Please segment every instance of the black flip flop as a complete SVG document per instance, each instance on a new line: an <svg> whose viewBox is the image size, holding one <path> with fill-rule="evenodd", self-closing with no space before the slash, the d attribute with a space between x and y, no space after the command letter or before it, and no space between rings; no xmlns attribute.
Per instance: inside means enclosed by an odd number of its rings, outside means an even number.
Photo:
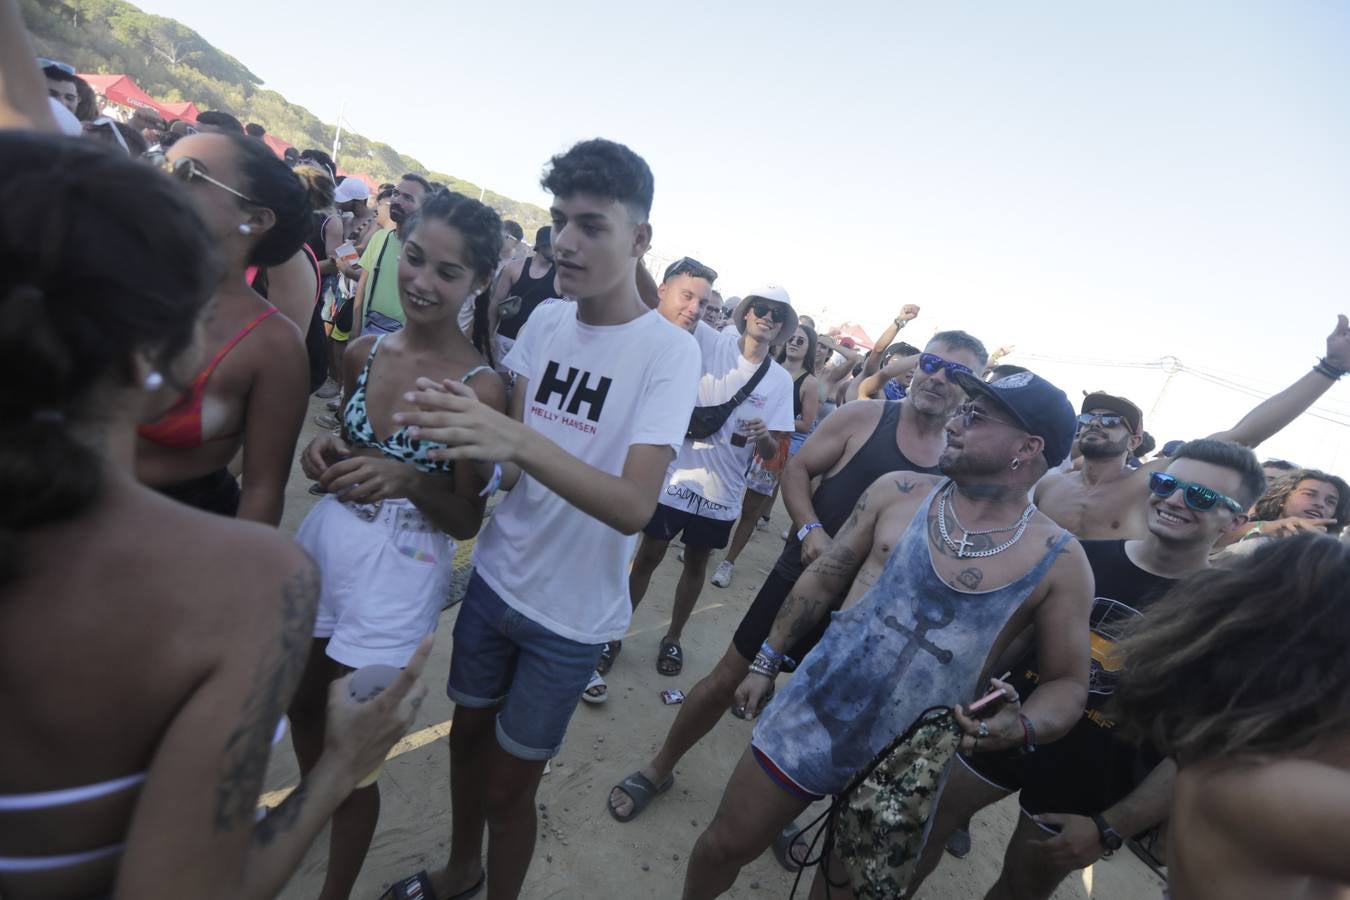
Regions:
<svg viewBox="0 0 1350 900"><path fill-rule="evenodd" d="M426 869L393 884L381 895L380 900L437 900ZM486 873L485 870L474 885L467 889L450 896L445 900L468 900L478 894L485 887Z"/></svg>
<svg viewBox="0 0 1350 900"><path fill-rule="evenodd" d="M660 651L656 663L656 668L659 674L671 677L677 676L682 672L683 662L682 649L678 642L663 638L661 644Z"/></svg>
<svg viewBox="0 0 1350 900"><path fill-rule="evenodd" d="M673 784L673 775L668 775L660 785L655 785L639 771L631 774L614 787L624 791L630 798L632 806L627 816L619 816L607 797L606 806L612 817L621 822L629 822L645 809L656 796L669 790Z"/></svg>
<svg viewBox="0 0 1350 900"><path fill-rule="evenodd" d="M600 658L596 666L596 671L602 676L608 673L621 651L622 645L622 640L605 642L603 646Z"/></svg>

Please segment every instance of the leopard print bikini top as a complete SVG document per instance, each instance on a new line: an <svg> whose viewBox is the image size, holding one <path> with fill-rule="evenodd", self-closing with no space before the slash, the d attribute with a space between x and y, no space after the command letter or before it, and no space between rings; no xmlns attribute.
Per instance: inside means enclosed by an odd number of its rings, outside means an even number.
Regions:
<svg viewBox="0 0 1350 900"><path fill-rule="evenodd" d="M453 461L439 461L428 458L429 450L445 446L440 443L409 438L406 425L382 441L378 438L367 414L366 386L372 362L385 335L381 335L375 342L359 376L355 388L344 409L343 424L346 438L351 444L373 448L392 458L410 463L423 472L449 474L453 472ZM461 383L466 383L477 374L490 370L490 366L482 365L472 369L461 378Z"/></svg>

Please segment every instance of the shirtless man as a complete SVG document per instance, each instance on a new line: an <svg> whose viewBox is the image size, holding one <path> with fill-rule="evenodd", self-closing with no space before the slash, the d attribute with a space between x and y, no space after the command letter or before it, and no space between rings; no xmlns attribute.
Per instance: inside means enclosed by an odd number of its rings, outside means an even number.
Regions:
<svg viewBox="0 0 1350 900"><path fill-rule="evenodd" d="M1140 439L1141 422L1134 423L1128 434L1123 421L1107 427L1100 415L1119 415L1119 399L1098 393L1084 400L1080 442L1084 458L1082 471L1047 476L1036 488L1035 503L1051 518L1083 540L1142 539L1148 534L1145 515L1149 473L1165 469L1169 461L1165 457L1131 470L1125 463L1128 455ZM1326 355L1313 369L1284 390L1259 404L1232 428L1209 436L1253 448L1283 429L1321 397L1350 365L1350 322L1342 314L1327 341ZM1104 398L1116 404L1093 403Z"/></svg>
<svg viewBox="0 0 1350 900"><path fill-rule="evenodd" d="M1030 372L988 386L972 373L955 378L972 399L947 425L948 444L939 462L948 478L906 473L885 475L870 487L829 549L799 579L736 695L737 708L756 716L770 696L783 651L827 614L839 593L847 594L841 611L755 728L750 748L741 757L715 818L697 842L685 873L684 900L714 898L730 888L740 868L767 848L781 827L818 799L841 792L851 778L928 707L972 700L987 683L995 661L1022 629L1036 629L1042 682L1023 708L1013 696L992 716L979 722L956 710L966 752L981 753L1055 740L1069 730L1085 708L1089 662L1087 632L1093 577L1078 542L1026 502L1032 484L1067 454L1075 431L1073 411L1062 391ZM813 896L826 896L819 876Z"/></svg>

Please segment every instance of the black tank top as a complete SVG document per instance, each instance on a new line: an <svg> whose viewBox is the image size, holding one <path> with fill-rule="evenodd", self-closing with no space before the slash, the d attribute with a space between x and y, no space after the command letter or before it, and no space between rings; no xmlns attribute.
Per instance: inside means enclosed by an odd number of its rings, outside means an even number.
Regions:
<svg viewBox="0 0 1350 900"><path fill-rule="evenodd" d="M937 466L925 467L916 465L900 450L896 436L902 401L888 402L873 432L844 468L823 480L812 497L812 504L826 533L833 537L847 520L859 498L875 480L890 472L905 471L928 474L941 474ZM794 533L790 535L775 567L780 575L795 581L803 570L800 556L801 546Z"/></svg>
<svg viewBox="0 0 1350 900"><path fill-rule="evenodd" d="M328 253L324 236L324 229L327 222L334 214L322 211L312 212L312 228L306 242L316 259L322 261L328 259Z"/></svg>
<svg viewBox="0 0 1350 900"><path fill-rule="evenodd" d="M556 263L551 263L546 273L538 278L531 277L530 271L535 257L531 256L524 263L521 274L512 287L509 296L519 297L521 302L518 309L511 316L502 318L498 328L498 334L513 340L517 337L520 329L535 309L546 300L558 296L554 286L556 271Z"/></svg>
<svg viewBox="0 0 1350 900"><path fill-rule="evenodd" d="M802 396L802 387L805 379L809 373L804 370L794 380L794 392L793 396L794 420L801 418L803 405Z"/></svg>

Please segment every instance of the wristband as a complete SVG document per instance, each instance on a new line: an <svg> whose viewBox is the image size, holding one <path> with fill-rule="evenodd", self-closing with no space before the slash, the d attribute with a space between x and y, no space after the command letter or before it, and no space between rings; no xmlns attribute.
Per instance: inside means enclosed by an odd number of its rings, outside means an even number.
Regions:
<svg viewBox="0 0 1350 900"><path fill-rule="evenodd" d="M824 526L819 521L806 524L797 532L796 537L799 542L803 542L805 538L811 531Z"/></svg>
<svg viewBox="0 0 1350 900"><path fill-rule="evenodd" d="M898 329L902 329L906 326L907 322L897 317L894 322Z"/></svg>
<svg viewBox="0 0 1350 900"><path fill-rule="evenodd" d="M1028 754L1036 751L1036 736L1035 729L1030 719L1024 715L1019 713L1018 717L1019 721L1022 726L1024 735L1024 743L1021 749L1021 754Z"/></svg>
<svg viewBox="0 0 1350 900"><path fill-rule="evenodd" d="M1335 381L1347 374L1347 370L1336 366L1323 357L1313 366L1313 371Z"/></svg>

